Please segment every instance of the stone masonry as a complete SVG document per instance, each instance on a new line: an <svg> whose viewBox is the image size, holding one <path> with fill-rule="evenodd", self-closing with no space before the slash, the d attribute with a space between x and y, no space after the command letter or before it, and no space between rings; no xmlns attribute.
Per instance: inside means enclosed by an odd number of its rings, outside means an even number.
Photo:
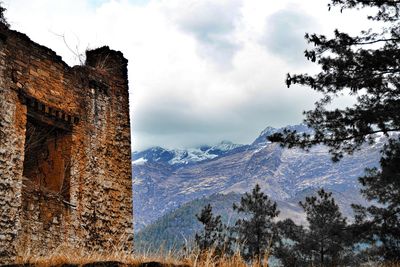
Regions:
<svg viewBox="0 0 400 267"><path fill-rule="evenodd" d="M47 255L60 246L70 246L84 250L111 253L115 250L131 252L133 244L131 158L127 68L127 61L121 53L104 47L86 52L86 64L79 66L69 67L55 52L30 40L26 35L9 29L0 22L0 264L15 262L22 255L28 251L34 255Z"/></svg>

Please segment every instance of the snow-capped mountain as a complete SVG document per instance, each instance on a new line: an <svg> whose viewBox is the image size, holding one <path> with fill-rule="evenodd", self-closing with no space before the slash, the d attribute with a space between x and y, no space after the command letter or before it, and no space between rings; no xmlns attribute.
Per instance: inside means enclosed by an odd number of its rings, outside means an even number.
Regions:
<svg viewBox="0 0 400 267"><path fill-rule="evenodd" d="M214 146L210 146L204 145L197 148L187 149L166 149L159 147L154 147L141 152L133 152L133 165L141 164L145 162L151 162L166 163L177 167L181 165L186 165L206 160L213 159L219 156L221 156L231 151L244 146L245 145L235 144L229 141L224 141Z"/></svg>
<svg viewBox="0 0 400 267"><path fill-rule="evenodd" d="M300 124L298 125L290 126L290 125L283 128L274 128L269 126L265 128L255 140L252 144L253 146L256 145L264 145L268 143L267 137L273 134L283 132L284 129L286 129L300 133L306 133L311 134L314 132L304 124Z"/></svg>
<svg viewBox="0 0 400 267"><path fill-rule="evenodd" d="M350 211L350 203L362 201L359 192L359 184L357 178L363 175L365 168L378 165L383 138L378 137L378 145L365 147L351 156L346 156L338 163L333 163L326 147L318 146L308 152L298 149L283 149L277 144L267 142L266 136L283 130L268 127L249 145L237 145L226 141L214 146L202 146L198 148L183 150L169 150L158 147L135 153L133 164L134 190L135 230L139 230L145 226L153 222L158 218L190 201L215 194L243 193L251 190L257 182L267 194L275 200L290 203L296 203L307 192L323 187L333 192L339 197L338 202ZM289 126L298 132L312 133L305 125Z"/></svg>

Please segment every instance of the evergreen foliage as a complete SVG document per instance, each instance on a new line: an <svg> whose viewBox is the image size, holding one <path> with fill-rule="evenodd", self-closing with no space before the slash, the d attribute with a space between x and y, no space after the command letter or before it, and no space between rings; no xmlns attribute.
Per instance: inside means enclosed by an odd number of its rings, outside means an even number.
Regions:
<svg viewBox="0 0 400 267"><path fill-rule="evenodd" d="M376 201L382 205L372 205L368 207L363 207L359 205L353 205L356 212L356 232L362 237L360 241L364 242L368 242L374 245L371 250L370 254L389 261L400 261L400 173L399 169L400 163L400 142L391 140L384 148L384 155L380 161L381 169L374 168L369 170L366 176L360 178L360 181L364 187L362 191L363 195L369 200Z"/></svg>
<svg viewBox="0 0 400 267"><path fill-rule="evenodd" d="M212 212L212 208L210 204L208 204L202 209L201 213L196 215L199 222L201 222L204 227L203 231L199 233L196 233L195 237L195 241L198 248L202 251L209 251L213 250L215 255L220 255L225 252L225 246L226 248L225 241L226 237L225 236L225 227L222 222L220 215L214 217Z"/></svg>
<svg viewBox="0 0 400 267"><path fill-rule="evenodd" d="M241 198L239 204L234 204L233 209L238 212L238 218L234 227L228 227L222 223L220 215L214 217L211 205L207 204L196 217L198 221L202 223L203 230L195 235L195 241L198 248L207 255L212 251L213 257L230 256L239 250L244 259L249 262L254 261L262 264L263 259L272 256L278 259L283 266L296 266L300 267L311 266L338 266L361 263L353 244L354 242L352 227L347 225L346 220L342 215L331 193L319 190L316 195L306 197L304 202L299 203L306 213L308 227L297 225L290 219L274 222L274 218L279 214L276 203L271 201L261 190L259 184L249 193L245 193Z"/></svg>
<svg viewBox="0 0 400 267"><path fill-rule="evenodd" d="M307 266L310 261L308 246L307 245L309 244L307 239L306 230L303 226L296 225L291 219L287 219L282 221L277 222L278 236L279 236L278 243L274 251L274 256L279 259L283 266L289 266L298 267Z"/></svg>
<svg viewBox="0 0 400 267"><path fill-rule="evenodd" d="M231 224L228 222L232 221L235 222L237 218L232 209L232 203L240 201L241 194L230 193L225 195L217 194L191 201L183 205L177 209L164 215L160 218L137 233L135 237L135 250L140 251L158 253L160 246L166 251L180 249L183 247L190 247L194 241L195 234L203 230L204 226L200 223L196 217L206 205L211 204L213 208L213 214L221 215L221 220L224 225Z"/></svg>
<svg viewBox="0 0 400 267"><path fill-rule="evenodd" d="M309 230L306 237L307 241L306 245L308 249L307 250L313 262L320 266L332 266L343 265L345 262L347 248L352 247L352 237L350 232L345 229L347 225L346 220L342 215L331 193L322 189L318 191L317 196L306 197L305 202L299 202L306 214L306 217L309 224Z"/></svg>
<svg viewBox="0 0 400 267"><path fill-rule="evenodd" d="M271 201L261 190L260 186L257 184L251 193L245 193L241 199L239 205L234 204L233 209L239 213L244 215L244 218L238 219L235 226L235 230L237 234L239 244L242 248L242 254L246 260L257 259L259 263L263 257L268 253L276 239L276 228L273 219L279 215L276 203Z"/></svg>
<svg viewBox="0 0 400 267"><path fill-rule="evenodd" d="M351 264L355 264L356 259L353 244L352 232L347 229L346 218L343 217L331 193L326 192L322 189L317 192L317 196L306 197L305 201L299 203L304 209L308 223L308 228L296 225L292 220L288 219L277 223L279 235L279 241L274 253L284 266L340 266Z"/></svg>
<svg viewBox="0 0 400 267"><path fill-rule="evenodd" d="M4 25L8 28L10 26L7 21L5 17L6 8L3 7L3 3L1 1L0 4L0 23Z"/></svg>
<svg viewBox="0 0 400 267"><path fill-rule="evenodd" d="M374 133L383 133L387 135L391 132L400 131L400 125L400 71L399 67L400 59L399 43L400 39L400 2L391 0L378 0L374 1L356 0L332 0L330 6L339 6L343 9L349 8L376 7L377 13L368 19L384 22L385 26L379 31L365 30L358 36L352 36L346 33L336 30L332 39L323 35L311 34L306 34L306 40L316 47L311 50L305 51L306 58L320 65L322 71L316 75L300 74L288 74L286 82L288 86L295 84L308 86L314 90L322 93L324 97L316 103L315 109L305 112L305 123L314 130L315 134L298 134L294 131L287 131L270 136L270 140L279 142L283 145L289 147L298 146L306 149L318 144L324 144L329 146L334 160L338 160L346 153L352 153L366 141L374 143ZM330 110L326 107L346 89L357 99L356 103L350 108Z"/></svg>
<svg viewBox="0 0 400 267"><path fill-rule="evenodd" d="M314 49L305 51L305 58L320 65L322 71L316 75L300 74L288 75L286 81L287 85L297 84L307 86L325 96L317 102L314 110L305 112L305 123L314 130L314 134L299 134L294 131L287 130L269 137L271 141L280 142L282 146L308 149L317 144L323 144L329 147L334 161L340 160L345 153L351 154L366 142L371 145L375 142L375 134L380 133L387 137L388 143L382 152L381 169L371 169L359 180L363 186L362 192L365 198L380 203L366 208L355 204L354 208L357 214L353 232L362 235L362 241L371 243L376 248L374 252L378 259L391 260L400 260L400 248L400 140L398 134L400 126L400 0L331 0L329 8L339 6L341 10L371 7L372 15L367 18L384 26L378 30L368 29L355 36L336 30L333 38L315 34L306 34L306 40L314 45ZM329 110L328 105L341 94L348 92L357 99L353 106L342 109Z"/></svg>

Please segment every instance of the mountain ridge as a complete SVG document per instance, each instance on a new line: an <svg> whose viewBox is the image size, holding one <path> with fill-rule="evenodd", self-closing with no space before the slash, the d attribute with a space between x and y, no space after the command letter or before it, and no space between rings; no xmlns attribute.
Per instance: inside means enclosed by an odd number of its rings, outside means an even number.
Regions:
<svg viewBox="0 0 400 267"><path fill-rule="evenodd" d="M165 214L176 209L185 203L217 193L224 194L234 193L241 194L250 190L257 183L273 200L291 202L299 192L309 189L324 187L338 192L345 191L349 194L353 194L360 201L358 177L364 174L364 168L378 166L380 155L380 149L384 140L378 139L377 146L365 146L351 156L347 156L338 163L333 163L327 147L317 145L308 152L298 149L285 149L276 144L268 142L266 136L284 129L267 127L251 144L241 145L225 142L225 149L214 153L209 152L213 146L204 146L191 150L187 150L186 154L181 150L177 151L159 148L138 152L134 155L133 175L134 190L135 230L137 231L152 223ZM299 132L312 132L304 125L295 125L290 128ZM205 154L214 156L204 156Z"/></svg>

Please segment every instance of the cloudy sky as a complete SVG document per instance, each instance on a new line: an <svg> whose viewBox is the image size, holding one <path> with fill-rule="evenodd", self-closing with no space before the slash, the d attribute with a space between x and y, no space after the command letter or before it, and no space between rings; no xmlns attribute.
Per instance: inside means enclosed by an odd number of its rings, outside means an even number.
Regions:
<svg viewBox="0 0 400 267"><path fill-rule="evenodd" d="M7 10L6 16L12 28L27 34L35 41L53 49L70 65L80 64L78 55L87 49L107 45L114 49L122 51L129 61L129 76L133 142L133 149L139 150L156 145L172 148L193 147L202 144L214 144L225 139L240 143L249 143L267 126L278 127L301 122L303 110L311 109L318 96L309 89L297 87L286 88L284 82L286 73L306 72L311 73L317 71L317 67L302 58L306 45L303 37L305 32L331 34L336 27L355 34L370 24L357 11L345 11L341 14L339 10L328 11L326 0L115 0L2 0ZM343 99L341 105L345 105L349 100Z"/></svg>

